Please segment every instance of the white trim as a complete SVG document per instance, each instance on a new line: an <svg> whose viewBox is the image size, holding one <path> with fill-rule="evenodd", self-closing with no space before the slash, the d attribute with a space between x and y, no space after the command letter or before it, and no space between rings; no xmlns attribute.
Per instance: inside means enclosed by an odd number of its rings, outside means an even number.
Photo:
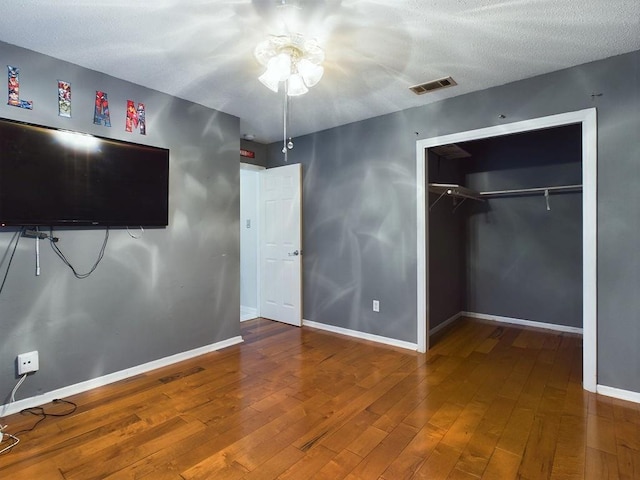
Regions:
<svg viewBox="0 0 640 480"><path fill-rule="evenodd" d="M303 319L302 324L304 327L308 327L348 336L392 346L415 351L417 350L417 345L413 343L376 335L339 327L316 322Z"/></svg>
<svg viewBox="0 0 640 480"><path fill-rule="evenodd" d="M422 147L424 141L417 141L416 171L417 183L416 187L417 209L417 317L417 351L424 354L429 348L429 342L427 313L429 310L427 290L428 282L427 271L427 253L429 248L428 237L426 230L428 221L426 210L427 194L426 196L427 170L426 147Z"/></svg>
<svg viewBox="0 0 640 480"><path fill-rule="evenodd" d="M447 327L464 315L464 312L461 311L454 315L435 327L430 329L429 331L429 335L433 335L437 333L441 330Z"/></svg>
<svg viewBox="0 0 640 480"><path fill-rule="evenodd" d="M427 177L425 154L426 149L434 146L493 137L578 123L582 124L583 215L583 386L587 391L595 392L597 383L597 119L595 107L582 110L451 134L416 141L417 258L417 339L418 351L425 352L428 346L427 324L428 300L427 255L428 223L425 196Z"/></svg>
<svg viewBox="0 0 640 480"><path fill-rule="evenodd" d="M256 223L255 227L257 231L256 259L257 263L256 270L257 279L256 286L256 312L257 316L261 316L261 305L262 299L261 284L262 272L260 262L262 240L261 229L262 231L261 204L260 199L262 194L261 189L261 184L260 173L259 171L256 188Z"/></svg>
<svg viewBox="0 0 640 480"><path fill-rule="evenodd" d="M258 307L254 309L255 313L252 317L248 318L243 314L242 309L247 307L241 306L241 313L240 322L259 317L260 313L259 309L261 298L260 287L259 283L260 275L259 249L260 243L260 207L259 203L260 193L260 182L258 177L256 188L256 216L254 228L255 228L257 233L256 257L257 261L256 270L257 279L256 294L256 302ZM253 171L258 173L266 169L266 167L240 162L240 170ZM242 195L241 190L240 193Z"/></svg>
<svg viewBox="0 0 640 480"><path fill-rule="evenodd" d="M229 339L159 359L140 365L65 387L48 392L41 395L31 397L8 404L2 405L2 416L4 416L16 413L24 409L42 405L50 402L56 399L67 397L81 393L116 382L160 368L174 364L208 353L232 346L243 342L242 336L237 336Z"/></svg>
<svg viewBox="0 0 640 480"><path fill-rule="evenodd" d="M623 400L640 404L640 392L635 392L607 386L601 385L597 385L596 393L603 395Z"/></svg>
<svg viewBox="0 0 640 480"><path fill-rule="evenodd" d="M242 322L254 319L258 317L258 312L256 308L249 307L241 305L240 310L240 321Z"/></svg>
<svg viewBox="0 0 640 480"><path fill-rule="evenodd" d="M479 319L530 327L569 333L583 334L583 328L569 326L536 321L487 314L472 312L460 312L460 316L464 316Z"/></svg>
<svg viewBox="0 0 640 480"><path fill-rule="evenodd" d="M597 123L596 108L585 110L582 126L583 133L582 137L583 163L582 169L583 183L583 203L582 207L583 215L583 385L586 390L594 392L597 387L597 248Z"/></svg>

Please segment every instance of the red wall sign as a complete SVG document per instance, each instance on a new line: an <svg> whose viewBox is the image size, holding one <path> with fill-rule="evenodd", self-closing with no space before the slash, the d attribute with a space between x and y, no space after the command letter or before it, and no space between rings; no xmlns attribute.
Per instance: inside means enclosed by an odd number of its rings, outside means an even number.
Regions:
<svg viewBox="0 0 640 480"><path fill-rule="evenodd" d="M240 155L243 157L251 158L255 158L255 152L248 150L244 149L240 149Z"/></svg>

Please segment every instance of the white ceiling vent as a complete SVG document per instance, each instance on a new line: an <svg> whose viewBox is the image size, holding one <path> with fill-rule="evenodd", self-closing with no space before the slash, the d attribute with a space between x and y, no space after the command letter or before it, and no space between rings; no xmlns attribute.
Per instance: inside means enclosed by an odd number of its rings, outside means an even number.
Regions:
<svg viewBox="0 0 640 480"><path fill-rule="evenodd" d="M411 91L418 95L453 86L458 85L451 76L422 84L409 87Z"/></svg>

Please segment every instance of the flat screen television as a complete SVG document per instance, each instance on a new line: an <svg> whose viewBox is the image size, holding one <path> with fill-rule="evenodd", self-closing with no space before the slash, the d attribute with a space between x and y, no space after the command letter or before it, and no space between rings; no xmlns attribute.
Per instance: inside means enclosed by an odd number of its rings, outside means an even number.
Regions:
<svg viewBox="0 0 640 480"><path fill-rule="evenodd" d="M169 150L0 118L0 226L168 226Z"/></svg>

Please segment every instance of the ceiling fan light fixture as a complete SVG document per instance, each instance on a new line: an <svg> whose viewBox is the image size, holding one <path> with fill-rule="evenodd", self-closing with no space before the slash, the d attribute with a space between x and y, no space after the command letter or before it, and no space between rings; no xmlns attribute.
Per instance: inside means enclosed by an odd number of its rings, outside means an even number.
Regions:
<svg viewBox="0 0 640 480"><path fill-rule="evenodd" d="M279 88L273 88L276 77L281 82L287 82L287 93L291 96L301 95L307 92L309 87L316 85L322 77L324 70L321 64L324 60L324 53L315 40L308 40L299 34L272 36L257 45L254 54L259 63L266 67L266 71L259 77L260 81L273 91L278 92Z"/></svg>
<svg viewBox="0 0 640 480"><path fill-rule="evenodd" d="M288 151L293 148L293 141L288 134L289 116L289 103L291 97L303 95L319 82L323 75L324 71L322 64L324 60L324 52L315 40L307 40L302 34L279 35L272 35L266 40L258 44L254 51L255 59L267 69L258 77L260 82L276 93L280 91L280 84L284 83L283 94L283 146L282 150L285 162L287 162Z"/></svg>

